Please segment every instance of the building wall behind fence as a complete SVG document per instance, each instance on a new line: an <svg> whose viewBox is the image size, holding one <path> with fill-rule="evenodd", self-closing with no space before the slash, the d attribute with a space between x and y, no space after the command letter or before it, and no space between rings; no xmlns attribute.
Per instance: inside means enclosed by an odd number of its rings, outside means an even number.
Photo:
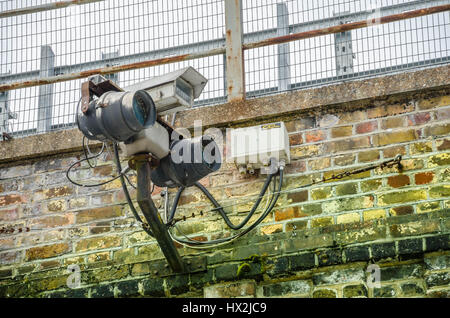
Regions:
<svg viewBox="0 0 450 318"><path fill-rule="evenodd" d="M37 148L33 159L4 161L0 167L0 272L0 297L102 297L145 296L168 297L229 297L246 296L269 297L450 297L450 263L450 89L448 85L412 90L368 100L357 100L311 108L307 111L292 111L283 117L289 132L292 163L287 166L283 192L274 210L257 229L231 244L208 250L195 250L177 245L183 259L204 262L200 270L190 274L164 275L165 259L156 242L136 226L118 180L97 188L80 188L69 183L65 175L67 167L82 156L80 151L41 157ZM223 164L221 169L202 181L220 203L234 205L227 209L234 224L244 218L251 205L246 196L259 193L265 176L242 176L232 164ZM181 199L177 217L187 217L177 223L182 233L200 240L212 239L232 234L218 214L211 212L211 205L197 189L187 189ZM344 171L360 168L392 158L399 154L403 156L401 172L396 168L373 170L336 181L299 189L301 185ZM106 180L116 170L107 152L94 170L81 166L75 176L85 180ZM280 120L276 114L260 120L222 124L236 127ZM307 91L283 94L277 101L290 100L299 94L312 94ZM369 280L379 268L381 286L372 286ZM79 268L81 287L68 288ZM162 209L161 189L155 189L153 199ZM345 84L334 87L337 94L346 95ZM374 80L360 81L370 88ZM313 90L320 93L326 87ZM15 151L18 155L21 151L18 145Z"/></svg>

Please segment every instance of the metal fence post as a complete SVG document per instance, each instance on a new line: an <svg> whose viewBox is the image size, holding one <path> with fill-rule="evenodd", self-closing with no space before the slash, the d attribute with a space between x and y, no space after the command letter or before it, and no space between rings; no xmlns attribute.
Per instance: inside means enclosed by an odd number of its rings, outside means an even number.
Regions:
<svg viewBox="0 0 450 318"><path fill-rule="evenodd" d="M242 0L225 0L225 13L226 35L226 71L227 87L228 101L245 100L245 77L244 68L243 43L242 3Z"/></svg>
<svg viewBox="0 0 450 318"><path fill-rule="evenodd" d="M290 64L289 47L289 43L288 43L278 45L277 49L278 69L278 91L287 91L290 87ZM285 3L277 3L277 36L289 35L289 14L287 6Z"/></svg>
<svg viewBox="0 0 450 318"><path fill-rule="evenodd" d="M10 118L8 108L8 91L4 91L6 92L0 92L0 140L3 134L4 133L8 133L8 122Z"/></svg>
<svg viewBox="0 0 450 318"><path fill-rule="evenodd" d="M104 53L102 52L101 56L102 60L106 60L114 58L119 57L119 50L109 53ZM114 83L118 83L119 81L119 73L115 73L111 74L105 75L105 79L106 78L114 82ZM105 66L112 66L115 64L108 64Z"/></svg>
<svg viewBox="0 0 450 318"><path fill-rule="evenodd" d="M345 31L347 32L334 33L335 45L336 72L336 76L342 76L346 77L354 72L353 67L353 55L352 42L351 31ZM345 20L341 20L339 24L344 24L352 21ZM349 12L344 12L334 15L336 16L349 14Z"/></svg>
<svg viewBox="0 0 450 318"><path fill-rule="evenodd" d="M39 87L38 108L38 115L37 132L47 132L51 130L52 117L53 99L53 83L48 85L43 85ZM54 69L55 55L51 47L47 45L41 46L40 70L39 77L49 77L55 75Z"/></svg>

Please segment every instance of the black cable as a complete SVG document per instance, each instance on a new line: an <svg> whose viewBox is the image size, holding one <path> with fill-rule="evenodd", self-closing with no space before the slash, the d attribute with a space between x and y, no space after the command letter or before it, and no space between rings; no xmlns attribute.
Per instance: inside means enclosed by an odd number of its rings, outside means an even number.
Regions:
<svg viewBox="0 0 450 318"><path fill-rule="evenodd" d="M66 176L69 181L73 184L82 187L95 187L103 185L111 182L119 178L122 174L119 170L119 173L121 173L117 176L104 182L99 183L95 184L82 184L73 180L69 175L70 172L73 168L75 166L82 163L82 162L87 161L94 159L98 157L103 153L104 149L104 144L100 152L90 157L86 157L75 162L71 165L69 167L66 171Z"/></svg>
<svg viewBox="0 0 450 318"><path fill-rule="evenodd" d="M265 195L274 175L270 173L267 177L257 200L252 207L252 208L243 221L237 225L234 225L230 220L223 209L220 205L214 198L211 194L203 185L198 182L195 183L195 186L201 190L208 198L213 204L224 220L229 227L234 230L238 230L245 226L253 215L257 209L261 201Z"/></svg>
<svg viewBox="0 0 450 318"><path fill-rule="evenodd" d="M188 245L195 245L197 246L204 245L202 246L218 244L233 240L242 236L246 234L252 230L262 222L273 209L280 195L283 182L283 173L284 167L279 168L279 179L278 190L273 192L270 202L269 206L267 208L259 218L251 225L247 228L241 232L231 237L204 242L200 241L193 240L188 237L189 241L188 241L173 237L177 242L182 243ZM272 177L276 175L272 174ZM275 182L274 185L275 187Z"/></svg>
<svg viewBox="0 0 450 318"><path fill-rule="evenodd" d="M179 188L173 203L172 206L167 223L167 225L170 225L173 221L177 207L179 200L183 191L184 191L185 187L181 187ZM168 192L165 194L168 195Z"/></svg>

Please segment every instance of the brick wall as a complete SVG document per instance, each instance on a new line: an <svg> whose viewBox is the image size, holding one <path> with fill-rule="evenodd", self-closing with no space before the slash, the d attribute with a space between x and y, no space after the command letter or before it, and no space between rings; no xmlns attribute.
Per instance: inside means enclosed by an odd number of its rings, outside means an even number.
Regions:
<svg viewBox="0 0 450 318"><path fill-rule="evenodd" d="M95 188L76 187L66 180L65 171L69 164L80 158L80 151L25 161L3 163L0 170L0 297L38 296L43 297L183 296L228 297L248 296L267 297L450 297L450 91L448 86L438 89L412 92L370 101L331 105L304 112L294 112L283 118L289 131L292 163L287 166L283 192L272 212L257 229L233 243L208 250L195 250L177 244L183 259L204 264L190 274L168 275L163 255L155 241L137 227L127 204L119 181ZM224 164L220 170L201 181L223 205L234 224L243 219L253 203L247 201L250 194L258 194L265 176L242 176L231 164ZM184 192L177 214L180 232L203 241L233 234L200 192L193 188ZM392 158L399 154L403 156L402 169L393 168L373 170L339 180L304 188L299 186L345 171L360 168ZM84 165L78 168L76 178L86 180L106 180L114 170L109 154L105 154L93 171ZM79 265L81 286L72 290L67 284L73 274L70 265ZM381 285L374 287L367 283L373 273L367 269L372 264L378 265ZM153 197L157 206L162 207L161 189L156 188ZM249 122L238 125L252 125L260 122ZM272 116L264 122L279 120Z"/></svg>

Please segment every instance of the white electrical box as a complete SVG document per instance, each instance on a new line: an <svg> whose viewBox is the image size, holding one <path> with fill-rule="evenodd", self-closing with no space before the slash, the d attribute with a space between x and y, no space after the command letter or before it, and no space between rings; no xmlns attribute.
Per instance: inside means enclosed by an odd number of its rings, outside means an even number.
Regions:
<svg viewBox="0 0 450 318"><path fill-rule="evenodd" d="M270 158L274 158L279 161L284 160L286 164L290 163L289 137L284 122L275 122L277 123L266 124L250 127L229 130L228 141L229 146L227 150L228 160L235 163L241 173L248 171L252 173L257 169L268 166L270 162Z"/></svg>

